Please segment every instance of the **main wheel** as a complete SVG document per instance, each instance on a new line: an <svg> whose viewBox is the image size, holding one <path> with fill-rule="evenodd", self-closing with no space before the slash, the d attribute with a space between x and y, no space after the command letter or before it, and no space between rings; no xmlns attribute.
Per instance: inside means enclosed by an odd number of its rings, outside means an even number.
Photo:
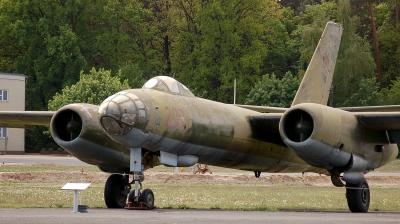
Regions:
<svg viewBox="0 0 400 224"><path fill-rule="evenodd" d="M127 193L125 192L129 192L128 185L126 185L126 181L123 175L113 174L107 179L105 186L104 193L104 197L106 205L109 208L125 208L126 204L127 197Z"/></svg>
<svg viewBox="0 0 400 224"><path fill-rule="evenodd" d="M353 184L347 183L346 186L346 195L348 206L351 212L358 213L364 213L368 212L369 207L370 203L370 192L368 184L366 180L364 179L363 181L357 184Z"/></svg>
<svg viewBox="0 0 400 224"><path fill-rule="evenodd" d="M141 202L144 202L149 209L153 209L154 207L154 195L152 191L153 190L148 189L144 189L139 198L140 203Z"/></svg>

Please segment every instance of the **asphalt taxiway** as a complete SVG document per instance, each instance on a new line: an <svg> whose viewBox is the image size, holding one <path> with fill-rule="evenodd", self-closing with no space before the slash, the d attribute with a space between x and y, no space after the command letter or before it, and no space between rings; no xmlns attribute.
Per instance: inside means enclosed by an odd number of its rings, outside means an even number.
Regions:
<svg viewBox="0 0 400 224"><path fill-rule="evenodd" d="M253 211L236 211L214 210L180 210L164 209L148 211L139 211L119 209L89 209L87 213L72 213L72 209L0 209L0 223L9 224L25 223L36 224L70 224L74 223L97 224L124 223L140 223L153 224L168 223L172 224L191 223L216 223L220 224L253 223L269 223L290 224L294 223L298 224L319 223L326 224L330 223L335 224L339 223L343 224L348 223L369 223L373 224L380 223L399 223L400 217L400 213L379 213L373 212L364 214L345 212L328 211L298 212L275 212Z"/></svg>
<svg viewBox="0 0 400 224"><path fill-rule="evenodd" d="M70 156L60 155L31 155L27 154L25 155L0 155L0 165L5 164L11 165L12 164L46 164L67 165L75 165L79 166L90 165L88 164L83 162L74 157Z"/></svg>

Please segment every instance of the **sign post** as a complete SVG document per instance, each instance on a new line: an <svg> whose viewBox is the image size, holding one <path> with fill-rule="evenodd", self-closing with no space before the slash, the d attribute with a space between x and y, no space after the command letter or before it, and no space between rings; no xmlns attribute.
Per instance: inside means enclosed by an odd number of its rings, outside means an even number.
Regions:
<svg viewBox="0 0 400 224"><path fill-rule="evenodd" d="M92 183L67 183L60 189L63 190L74 190L74 198L73 213L77 213L78 211L78 191L86 190L91 184Z"/></svg>

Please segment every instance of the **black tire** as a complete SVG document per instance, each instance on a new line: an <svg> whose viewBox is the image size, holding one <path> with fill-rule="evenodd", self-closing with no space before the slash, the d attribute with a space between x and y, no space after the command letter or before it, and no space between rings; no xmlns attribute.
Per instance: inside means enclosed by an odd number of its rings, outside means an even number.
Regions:
<svg viewBox="0 0 400 224"><path fill-rule="evenodd" d="M140 202L144 202L148 208L149 209L154 209L154 195L152 191L153 190L147 189L145 189L140 195L139 200Z"/></svg>
<svg viewBox="0 0 400 224"><path fill-rule="evenodd" d="M131 203L138 204L138 203L139 202L135 203L134 198L135 200L135 190L132 190L129 194L128 198L128 202L133 202ZM139 201L140 199L140 189L139 191Z"/></svg>
<svg viewBox="0 0 400 224"><path fill-rule="evenodd" d="M346 186L346 195L348 206L351 212L356 213L364 213L368 212L369 207L370 203L370 192L368 184L366 180L364 180L358 184L353 184L347 183Z"/></svg>
<svg viewBox="0 0 400 224"><path fill-rule="evenodd" d="M124 177L121 175L116 174L112 174L107 180L105 185L104 194L104 199L107 207L110 208L125 208L126 205L127 195L125 192L126 190L126 186Z"/></svg>

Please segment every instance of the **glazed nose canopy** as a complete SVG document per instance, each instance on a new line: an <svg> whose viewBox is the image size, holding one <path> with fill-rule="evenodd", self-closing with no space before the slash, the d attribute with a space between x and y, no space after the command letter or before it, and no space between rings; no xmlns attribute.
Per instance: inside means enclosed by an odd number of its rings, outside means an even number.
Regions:
<svg viewBox="0 0 400 224"><path fill-rule="evenodd" d="M100 122L102 126L105 131L112 135L124 135L128 133L132 128L135 124L136 120L140 117L146 117L146 112L145 107L143 103L135 94L125 92L121 92L107 98L100 106L99 109L100 118Z"/></svg>

